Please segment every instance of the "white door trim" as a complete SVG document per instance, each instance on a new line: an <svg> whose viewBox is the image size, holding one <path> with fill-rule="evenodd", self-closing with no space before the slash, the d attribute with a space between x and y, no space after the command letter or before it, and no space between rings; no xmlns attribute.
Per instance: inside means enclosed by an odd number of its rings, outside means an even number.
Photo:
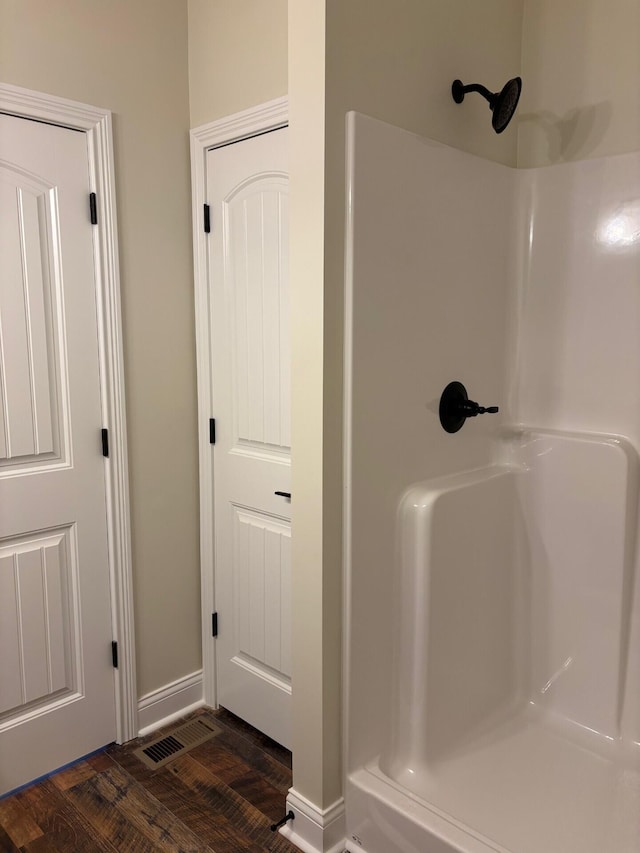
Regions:
<svg viewBox="0 0 640 853"><path fill-rule="evenodd" d="M209 320L208 263L207 241L203 226L203 207L206 202L206 187L207 183L206 154L207 150L286 126L288 122L288 100L285 96L190 130L194 256L195 316L196 328L199 455L200 537L203 678L205 704L217 708L215 650L211 635L211 615L215 610L214 569L213 490L213 469L211 463L211 446L209 440L209 418L216 415L212 410L211 345Z"/></svg>
<svg viewBox="0 0 640 853"><path fill-rule="evenodd" d="M89 155L90 191L96 193L98 221L94 243L94 258L97 285L98 331L103 425L109 428L110 448L109 462L106 466L107 524L113 638L118 641L118 667L115 671L117 742L124 742L138 735L138 720L130 525L128 468L119 272L111 111L8 84L0 83L0 112L42 121L87 132Z"/></svg>

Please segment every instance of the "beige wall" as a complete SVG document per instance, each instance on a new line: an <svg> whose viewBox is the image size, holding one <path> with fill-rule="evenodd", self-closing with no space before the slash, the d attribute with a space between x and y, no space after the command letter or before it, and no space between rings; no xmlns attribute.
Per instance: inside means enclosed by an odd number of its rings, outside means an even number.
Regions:
<svg viewBox="0 0 640 853"><path fill-rule="evenodd" d="M416 0L349 0L327 0L327 121L342 128L344 110L354 109L398 126L486 158L513 165L516 161L516 135L512 127L498 136L491 128L491 115L487 102L478 95L469 95L462 105L456 105L451 98L451 83L456 77L468 82L481 82L494 91L520 72L523 0ZM334 147L341 147L341 137L334 140Z"/></svg>
<svg viewBox="0 0 640 853"><path fill-rule="evenodd" d="M291 128L292 221L291 226L291 278L295 288L293 298L293 440L294 540L294 788L325 809L341 795L341 747L340 714L342 571L342 408L345 113L352 108L490 159L516 165L516 134L512 127L499 138L492 132L488 107L478 96L456 107L449 94L454 77L498 87L520 71L522 0L457 0L445 3L434 0L349 0L296 0L289 9L289 79ZM318 138L324 131L325 153L318 148Z"/></svg>
<svg viewBox="0 0 640 853"><path fill-rule="evenodd" d="M340 637L340 599L325 596L323 546L323 365L324 236L325 78L324 3L316 0L293 0L289 7L289 107L290 125L289 148L291 183L290 214L290 260L292 343L292 492L295 496L292 506L293 619L292 624L293 675L293 787L318 806L330 804L332 791L326 796L322 784L327 777L335 789L335 772L326 772L325 761L333 761L339 746L335 717L340 689L340 670L326 648L329 631ZM324 703L329 702L332 713L325 712Z"/></svg>
<svg viewBox="0 0 640 853"><path fill-rule="evenodd" d="M191 128L233 113L287 94L287 0L188 0L189 36L189 75Z"/></svg>
<svg viewBox="0 0 640 853"><path fill-rule="evenodd" d="M187 0L0 0L0 80L110 109L114 112L116 184L120 250L132 516L135 606L139 696L200 668L200 636L195 371L188 137Z"/></svg>
<svg viewBox="0 0 640 853"><path fill-rule="evenodd" d="M640 147L640 98L637 91L640 78L640 3L635 0L525 0L523 36L523 92L518 118L519 140L518 165L523 168L634 151Z"/></svg>

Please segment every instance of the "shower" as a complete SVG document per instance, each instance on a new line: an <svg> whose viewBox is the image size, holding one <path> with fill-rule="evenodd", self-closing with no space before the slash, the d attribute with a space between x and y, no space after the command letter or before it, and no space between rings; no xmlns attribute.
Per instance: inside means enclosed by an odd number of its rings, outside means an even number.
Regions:
<svg viewBox="0 0 640 853"><path fill-rule="evenodd" d="M637 380L640 255L624 227L606 229L613 220L618 226L640 196L640 152L520 169L457 149L358 113L348 114L348 211L345 322L345 558L347 615L345 620L346 848L354 853L640 853L640 429ZM502 129L513 111L519 86L493 97L494 125Z"/></svg>
<svg viewBox="0 0 640 853"><path fill-rule="evenodd" d="M466 93L477 92L487 100L492 111L492 126L496 133L501 133L505 130L514 114L520 97L522 86L522 81L520 77L514 77L505 84L500 92L492 93L485 86L476 83L465 85L458 79L454 80L451 88L453 100L458 104L462 102Z"/></svg>

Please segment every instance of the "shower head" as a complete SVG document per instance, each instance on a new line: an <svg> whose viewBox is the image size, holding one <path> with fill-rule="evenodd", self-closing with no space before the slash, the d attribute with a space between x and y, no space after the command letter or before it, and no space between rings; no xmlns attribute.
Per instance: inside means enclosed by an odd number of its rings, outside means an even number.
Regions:
<svg viewBox="0 0 640 853"><path fill-rule="evenodd" d="M473 84L465 85L459 80L454 80L452 87L452 98L457 103L462 103L467 92L478 92L487 100L492 111L492 126L496 133L501 133L505 130L514 114L521 94L522 82L521 77L516 77L509 80L504 86L500 92L493 93L480 84Z"/></svg>

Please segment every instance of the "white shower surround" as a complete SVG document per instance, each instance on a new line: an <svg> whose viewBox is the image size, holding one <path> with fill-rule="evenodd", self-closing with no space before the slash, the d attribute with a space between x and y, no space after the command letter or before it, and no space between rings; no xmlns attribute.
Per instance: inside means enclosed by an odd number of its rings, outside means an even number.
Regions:
<svg viewBox="0 0 640 853"><path fill-rule="evenodd" d="M524 171L514 170L432 142L360 115L349 115L346 395L346 809L348 849L377 853L636 853L640 848L640 591L637 544L640 426L640 153ZM454 436L442 431L437 412L440 393L455 378L483 405L500 404L500 414L471 420Z"/></svg>

